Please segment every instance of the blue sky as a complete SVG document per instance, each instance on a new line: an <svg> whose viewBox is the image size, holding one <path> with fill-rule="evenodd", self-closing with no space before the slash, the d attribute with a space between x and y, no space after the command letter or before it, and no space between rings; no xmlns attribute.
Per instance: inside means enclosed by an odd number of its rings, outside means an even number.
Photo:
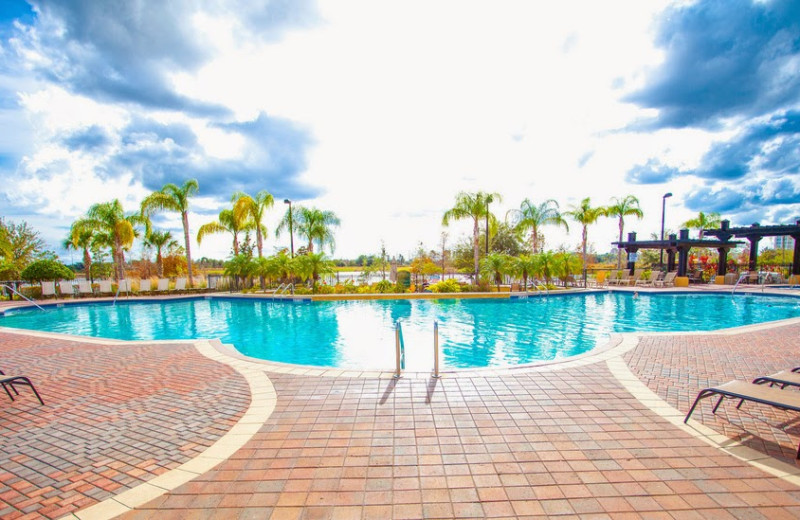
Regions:
<svg viewBox="0 0 800 520"><path fill-rule="evenodd" d="M193 233L228 205L232 192L268 190L277 198L333 210L341 217L336 257L378 252L382 241L390 253L408 255L420 244L435 249L445 230L451 243L470 231L467 224L441 228L441 216L461 189L497 191L504 197L494 210L500 217L523 200L556 199L564 209L588 196L598 205L631 193L640 199L646 218L625 225L645 237L660 228L662 194L670 191L666 226L673 229L699 211L717 211L737 224L791 222L800 217L800 3L791 0L607 1L528 2L308 1L33 1L5 0L0 13L0 214L11 220L29 220L55 248L71 222L95 203L118 197L131 212L146 194L168 182L197 178L201 189L190 216ZM605 219L589 230L595 249L607 252L617 233L616 222ZM194 245L194 256L225 257L231 245L225 236ZM577 246L581 234L575 225L570 233L546 228L547 246ZM155 225L179 231L178 217L166 215ZM279 203L266 220L273 230L286 206ZM289 241L269 236L267 251Z"/></svg>

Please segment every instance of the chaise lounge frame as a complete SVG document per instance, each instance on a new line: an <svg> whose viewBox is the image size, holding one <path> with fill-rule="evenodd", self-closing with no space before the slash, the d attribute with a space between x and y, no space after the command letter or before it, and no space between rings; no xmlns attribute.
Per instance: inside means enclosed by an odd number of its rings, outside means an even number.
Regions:
<svg viewBox="0 0 800 520"><path fill-rule="evenodd" d="M11 376L5 375L1 369L0 371L0 383L7 394L12 401L16 401L10 390L13 390L16 395L19 395L19 392L14 385L25 385L30 387L41 404L45 405L40 395L33 384L27 376Z"/></svg>
<svg viewBox="0 0 800 520"><path fill-rule="evenodd" d="M716 395L721 396L712 409L712 413L716 413L716 411L725 397L740 399L737 409L746 401L750 401L771 406L782 409L800 412L800 393L789 391L784 392L783 390L762 384L754 384L742 381L734 380L716 387L711 387L701 390L685 418L683 423L687 423L695 408L701 399ZM800 447L799 445L796 458L800 460Z"/></svg>

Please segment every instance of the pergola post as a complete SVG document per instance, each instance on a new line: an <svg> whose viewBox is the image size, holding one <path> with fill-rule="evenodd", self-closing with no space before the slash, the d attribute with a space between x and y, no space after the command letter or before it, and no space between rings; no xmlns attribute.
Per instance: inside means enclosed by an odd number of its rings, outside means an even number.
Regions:
<svg viewBox="0 0 800 520"><path fill-rule="evenodd" d="M685 277L687 274L689 251L690 247L686 246L680 246L678 252L678 271L677 276L681 277ZM688 240L689 229L684 229L679 231L679 238L682 240Z"/></svg>
<svg viewBox="0 0 800 520"><path fill-rule="evenodd" d="M747 239L750 243L750 249L748 269L751 271L757 271L758 248L758 244L762 237L757 235L754 236L748 236Z"/></svg>
<svg viewBox="0 0 800 520"><path fill-rule="evenodd" d="M718 251L719 259L717 271L717 275L723 276L727 273L727 255L728 249L724 247L721 247L717 249Z"/></svg>
<svg viewBox="0 0 800 520"><path fill-rule="evenodd" d="M625 248L627 255L627 269L629 270L629 274L633 275L635 268L635 255L638 251L638 247L631 245ZM636 240L636 232L628 232L628 242L633 244Z"/></svg>
<svg viewBox="0 0 800 520"><path fill-rule="evenodd" d="M792 267L792 274L795 275L800 276L800 234L795 234L790 236L794 239L794 253ZM800 221L798 221L798 225L800 225Z"/></svg>
<svg viewBox="0 0 800 520"><path fill-rule="evenodd" d="M675 234L669 235L670 247L667 251L667 272L675 271L676 267L675 256L676 250L674 246L676 242L677 238Z"/></svg>

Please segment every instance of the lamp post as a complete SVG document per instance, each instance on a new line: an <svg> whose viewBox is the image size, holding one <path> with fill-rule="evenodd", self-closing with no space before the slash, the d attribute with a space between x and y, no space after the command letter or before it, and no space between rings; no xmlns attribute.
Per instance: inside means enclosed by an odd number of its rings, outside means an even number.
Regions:
<svg viewBox="0 0 800 520"><path fill-rule="evenodd" d="M292 209L292 202L288 199L284 199L284 203L289 205L289 222L291 257L292 258L294 257L293 238L293 232Z"/></svg>
<svg viewBox="0 0 800 520"><path fill-rule="evenodd" d="M486 239L485 252L488 257L489 251L489 209L490 197L487 197L486 204L486 214L485 218L486 228Z"/></svg>
<svg viewBox="0 0 800 520"><path fill-rule="evenodd" d="M672 197L672 192L667 192L669 193L664 194L662 198L662 208L661 231L660 235L662 243L664 239L665 219L665 208L666 198ZM660 248L660 258L659 265L662 270L663 268L663 248Z"/></svg>

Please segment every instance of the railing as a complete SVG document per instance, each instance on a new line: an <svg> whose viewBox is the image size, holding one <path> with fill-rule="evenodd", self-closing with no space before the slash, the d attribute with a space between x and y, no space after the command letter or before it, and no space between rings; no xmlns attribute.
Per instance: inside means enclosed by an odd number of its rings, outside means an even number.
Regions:
<svg viewBox="0 0 800 520"><path fill-rule="evenodd" d="M739 276L739 277L733 288L731 293L732 295L733 296L737 288L742 281L743 280L749 277L749 273L744 273Z"/></svg>
<svg viewBox="0 0 800 520"><path fill-rule="evenodd" d="M439 378L439 346L438 325L438 321L434 321L434 367L433 378Z"/></svg>
<svg viewBox="0 0 800 520"><path fill-rule="evenodd" d="M397 378L401 377L401 373L405 368L405 350L401 324L399 320L397 320L395 328L396 352L396 369L394 374L394 378Z"/></svg>
<svg viewBox="0 0 800 520"><path fill-rule="evenodd" d="M24 295L20 293L11 286L6 284L2 284L2 286L6 288L15 294L31 303L35 306L41 310L45 310L43 308L36 303L33 299L29 298Z"/></svg>
<svg viewBox="0 0 800 520"><path fill-rule="evenodd" d="M283 283L279 285L279 286L274 292L275 295L279 295L284 294L287 290L291 290L291 294L294 294L294 285L293 283L289 283L283 284Z"/></svg>

